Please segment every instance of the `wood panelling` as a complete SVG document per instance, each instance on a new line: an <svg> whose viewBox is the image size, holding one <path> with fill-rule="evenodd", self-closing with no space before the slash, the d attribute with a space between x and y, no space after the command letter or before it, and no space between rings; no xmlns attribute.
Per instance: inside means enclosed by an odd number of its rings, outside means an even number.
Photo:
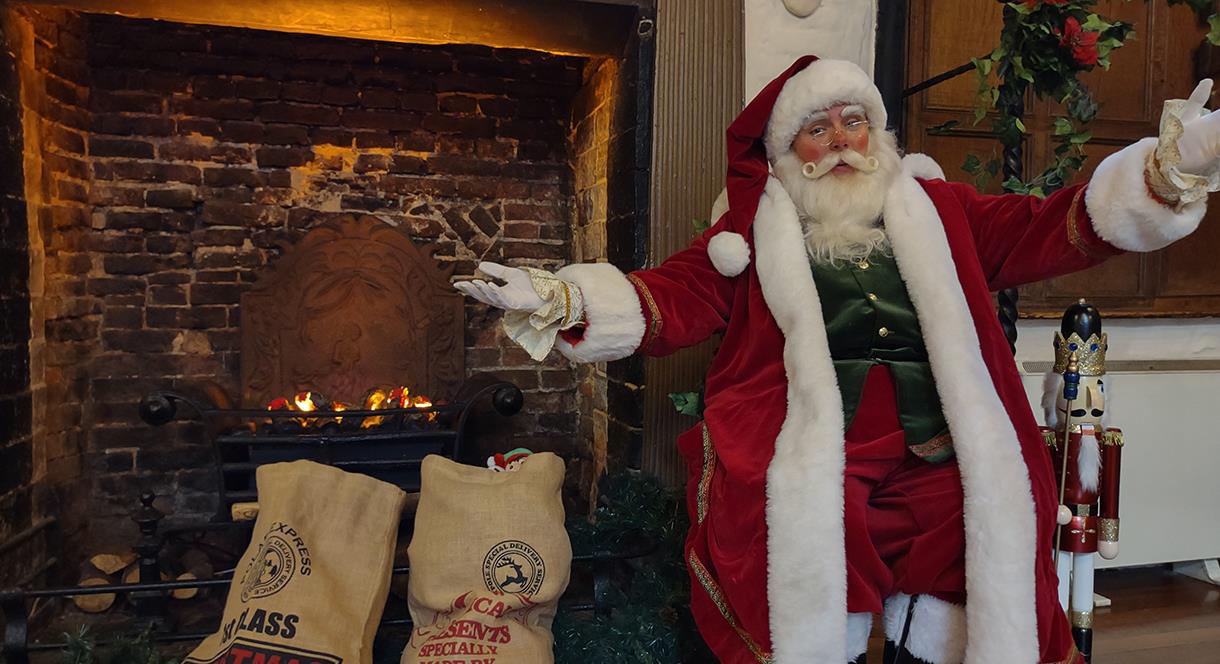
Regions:
<svg viewBox="0 0 1220 664"><path fill-rule="evenodd" d="M726 169L724 131L741 108L743 65L741 50L743 19L740 0L662 0L658 3L652 205L649 253L650 268L689 245L694 235L693 220L707 220L712 204L723 186ZM674 442L680 432L696 424L696 419L676 413L667 393L700 391L715 343L708 342L664 358L646 360L643 469L672 484L681 484L686 476Z"/></svg>
<svg viewBox="0 0 1220 664"><path fill-rule="evenodd" d="M1089 129L1095 138L1086 148L1088 159L1075 181L1085 181L1102 158L1141 138L1157 134L1162 100L1188 96L1195 82L1193 57L1205 31L1188 8L1157 2L1144 3L1107 0L1098 4L1099 14L1133 23L1136 35L1113 55L1110 71L1095 70L1084 76L1101 107ZM1195 235L1164 250L1147 254L1121 256L1091 270L1022 288L1021 315L1059 317L1063 307L1081 297L1090 297L1111 316L1220 315L1220 262L1214 259L1214 247L1220 246L1220 212L1213 209ZM968 154L985 162L999 154L1000 144L978 130L987 128L989 121L972 126L977 83L972 71L906 100L906 150L927 153L942 164L950 180L973 182L974 178L960 169ZM909 86L989 52L998 41L1002 4L972 0L913 0L911 4L907 82ZM1039 173L1051 160L1055 144L1050 129L1061 108L1054 100L1035 101L1030 95L1024 122L1029 130L1024 146L1024 167L1027 174ZM953 119L960 125L946 135L931 135L927 129ZM998 191L998 182L992 181L985 191Z"/></svg>

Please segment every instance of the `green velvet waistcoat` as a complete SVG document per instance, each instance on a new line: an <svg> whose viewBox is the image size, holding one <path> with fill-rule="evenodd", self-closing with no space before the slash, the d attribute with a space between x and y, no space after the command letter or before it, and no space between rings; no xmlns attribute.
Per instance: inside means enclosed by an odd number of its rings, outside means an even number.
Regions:
<svg viewBox="0 0 1220 664"><path fill-rule="evenodd" d="M859 403L868 371L873 365L882 364L889 366L896 387L899 418L911 451L932 463L952 459L953 451L916 313L893 257L876 251L865 260L837 265L811 264L821 303L832 357L842 397L846 427L850 427Z"/></svg>

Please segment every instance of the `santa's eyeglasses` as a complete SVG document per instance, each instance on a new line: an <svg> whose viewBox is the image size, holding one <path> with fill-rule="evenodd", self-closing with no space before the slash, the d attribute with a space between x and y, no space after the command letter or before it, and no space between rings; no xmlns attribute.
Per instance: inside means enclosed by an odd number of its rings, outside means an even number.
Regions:
<svg viewBox="0 0 1220 664"><path fill-rule="evenodd" d="M849 137L855 137L867 132L870 124L868 120L863 118L847 118L839 129L829 125L819 124L813 126L806 132L814 141L823 146L829 146L840 130Z"/></svg>

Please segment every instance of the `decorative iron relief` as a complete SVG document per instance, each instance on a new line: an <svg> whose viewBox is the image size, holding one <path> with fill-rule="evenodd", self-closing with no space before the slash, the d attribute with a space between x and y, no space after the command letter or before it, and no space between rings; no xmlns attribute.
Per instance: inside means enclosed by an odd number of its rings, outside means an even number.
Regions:
<svg viewBox="0 0 1220 664"><path fill-rule="evenodd" d="M333 400L357 402L371 386L405 385L430 395L448 399L464 377L462 296L449 285L453 267L443 268L432 258L432 246L418 247L399 231L371 215L353 215L331 221L310 231L296 246L261 274L255 286L242 296L242 402L248 407L264 407L272 399L304 390L317 390Z"/></svg>

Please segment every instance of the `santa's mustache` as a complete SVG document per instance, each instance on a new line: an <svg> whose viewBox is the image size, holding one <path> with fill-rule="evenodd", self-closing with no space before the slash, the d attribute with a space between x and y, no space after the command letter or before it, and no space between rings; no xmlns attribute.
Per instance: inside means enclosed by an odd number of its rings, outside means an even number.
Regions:
<svg viewBox="0 0 1220 664"><path fill-rule="evenodd" d="M858 152L849 149L829 154L821 160L816 162L806 162L801 169L802 175L809 180L816 180L828 174L832 169L841 164L846 164L863 173L872 173L878 170L880 166L879 160L875 157L862 155Z"/></svg>

